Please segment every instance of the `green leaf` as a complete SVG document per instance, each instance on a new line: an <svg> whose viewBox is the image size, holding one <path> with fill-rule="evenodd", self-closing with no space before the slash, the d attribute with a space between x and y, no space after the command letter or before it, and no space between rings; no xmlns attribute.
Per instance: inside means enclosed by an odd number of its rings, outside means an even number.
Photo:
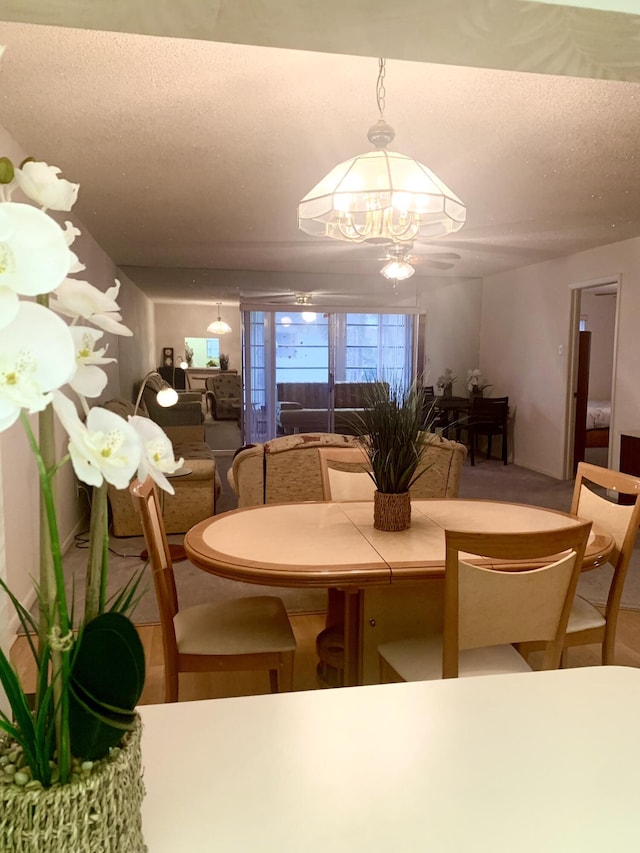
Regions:
<svg viewBox="0 0 640 853"><path fill-rule="evenodd" d="M70 694L70 724L73 754L86 760L97 760L108 754L110 748L118 745L125 731L131 731L135 724L135 712L127 716L108 714L92 704L76 691L72 683L69 690Z"/></svg>
<svg viewBox="0 0 640 853"><path fill-rule="evenodd" d="M73 659L70 684L70 723L72 751L76 756L92 760L103 757L121 739L123 732L131 728L135 718L135 709L144 685L145 669L144 651L138 633L129 619L118 612L106 612L89 621L80 634Z"/></svg>

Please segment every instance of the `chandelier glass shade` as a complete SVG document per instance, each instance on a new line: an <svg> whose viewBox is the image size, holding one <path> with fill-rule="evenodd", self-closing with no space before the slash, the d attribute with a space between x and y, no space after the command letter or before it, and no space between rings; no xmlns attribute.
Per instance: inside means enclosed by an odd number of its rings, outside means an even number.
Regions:
<svg viewBox="0 0 640 853"><path fill-rule="evenodd" d="M392 280L400 281L405 280L414 275L415 271L414 267L405 260L396 260L394 259L385 264L380 271L385 278Z"/></svg>
<svg viewBox="0 0 640 853"><path fill-rule="evenodd" d="M395 136L394 130L384 119L385 95L385 60L380 58L376 97L380 118L369 130L367 136L375 149L336 165L298 204L298 224L300 229L308 234L352 242L411 242L417 239L435 239L457 231L466 223L466 208L462 201L425 165L407 156L387 149Z"/></svg>
<svg viewBox="0 0 640 853"><path fill-rule="evenodd" d="M404 155L381 148L340 163L304 197L298 207L299 228L308 234L352 242L379 241L409 242L418 239L434 239L457 231L465 224L466 208L459 198L426 166Z"/></svg>
<svg viewBox="0 0 640 853"><path fill-rule="evenodd" d="M216 303L218 308L218 318L207 327L207 331L215 335L223 335L231 332L232 330L229 324L222 320L220 314L220 309L221 303Z"/></svg>

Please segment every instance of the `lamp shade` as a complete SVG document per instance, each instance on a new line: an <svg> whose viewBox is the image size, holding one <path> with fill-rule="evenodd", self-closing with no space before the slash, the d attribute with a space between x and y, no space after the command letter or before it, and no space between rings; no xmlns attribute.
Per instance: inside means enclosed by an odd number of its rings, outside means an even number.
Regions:
<svg viewBox="0 0 640 853"><path fill-rule="evenodd" d="M218 335L222 335L231 332L231 327L225 322L219 318L214 321L207 327L207 331L213 334Z"/></svg>
<svg viewBox="0 0 640 853"><path fill-rule="evenodd" d="M424 165L404 155L382 148L378 148L339 164L303 198L298 207L298 223L301 230L315 236L324 236L351 242L384 241L404 242L422 238L437 238L459 230L466 221L466 207L446 185Z"/></svg>
<svg viewBox="0 0 640 853"><path fill-rule="evenodd" d="M221 303L216 303L218 308L218 314L217 319L207 326L207 331L215 335L223 335L231 332L232 330L229 324L222 320L220 314L220 309Z"/></svg>
<svg viewBox="0 0 640 853"><path fill-rule="evenodd" d="M157 393L156 398L159 405L163 407L170 407L174 405L178 402L178 395L175 389L167 385L167 386L160 389Z"/></svg>
<svg viewBox="0 0 640 853"><path fill-rule="evenodd" d="M383 266L380 271L383 276L388 279L399 281L405 280L411 277L415 272L415 268L405 260L399 260L393 259Z"/></svg>

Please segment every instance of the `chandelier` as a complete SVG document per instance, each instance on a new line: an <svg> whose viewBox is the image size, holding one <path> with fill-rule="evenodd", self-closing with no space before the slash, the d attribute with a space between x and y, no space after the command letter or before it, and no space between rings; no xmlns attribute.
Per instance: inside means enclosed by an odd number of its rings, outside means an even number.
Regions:
<svg viewBox="0 0 640 853"><path fill-rule="evenodd" d="M302 199L298 206L298 225L302 231L315 236L323 236L350 242L410 242L420 238L427 239L438 238L461 229L466 219L466 208L462 201L432 172L420 162L385 148L395 138L395 132L384 119L385 95L384 81L386 59L380 59L376 95L380 118L369 130L367 136L376 149L339 164Z"/></svg>
<svg viewBox="0 0 640 853"><path fill-rule="evenodd" d="M410 259L409 252L411 248L411 243L407 246L400 244L395 244L388 249L386 256L387 262L382 268L380 272L384 277L391 280L400 281L408 279L415 273L415 269L409 262Z"/></svg>
<svg viewBox="0 0 640 853"><path fill-rule="evenodd" d="M221 303L216 303L218 308L218 318L207 327L207 331L217 335L223 335L231 332L232 330L228 323L222 320L220 314L220 309Z"/></svg>

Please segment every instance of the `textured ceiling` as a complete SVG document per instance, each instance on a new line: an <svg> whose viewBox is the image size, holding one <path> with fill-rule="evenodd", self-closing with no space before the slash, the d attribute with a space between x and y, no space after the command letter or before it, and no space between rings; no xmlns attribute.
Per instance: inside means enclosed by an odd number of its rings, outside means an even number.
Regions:
<svg viewBox="0 0 640 853"><path fill-rule="evenodd" d="M375 98L376 58L0 22L0 43L7 46L0 73L0 122L30 155L57 164L82 187L75 211L112 258L153 298L228 299L298 290L324 292L328 302L344 291L387 294L389 284L377 273L382 264L376 249L308 237L297 229L296 209L299 199L337 163L370 148L365 132L378 117ZM454 236L415 247L417 273L410 286L412 295L428 276L480 276L640 235L640 150L640 83L473 68L390 59L387 64L385 116L397 133L392 147L427 164L467 204L467 225ZM459 255L449 270L433 267L438 251ZM247 276L243 271L267 271L264 276Z"/></svg>

